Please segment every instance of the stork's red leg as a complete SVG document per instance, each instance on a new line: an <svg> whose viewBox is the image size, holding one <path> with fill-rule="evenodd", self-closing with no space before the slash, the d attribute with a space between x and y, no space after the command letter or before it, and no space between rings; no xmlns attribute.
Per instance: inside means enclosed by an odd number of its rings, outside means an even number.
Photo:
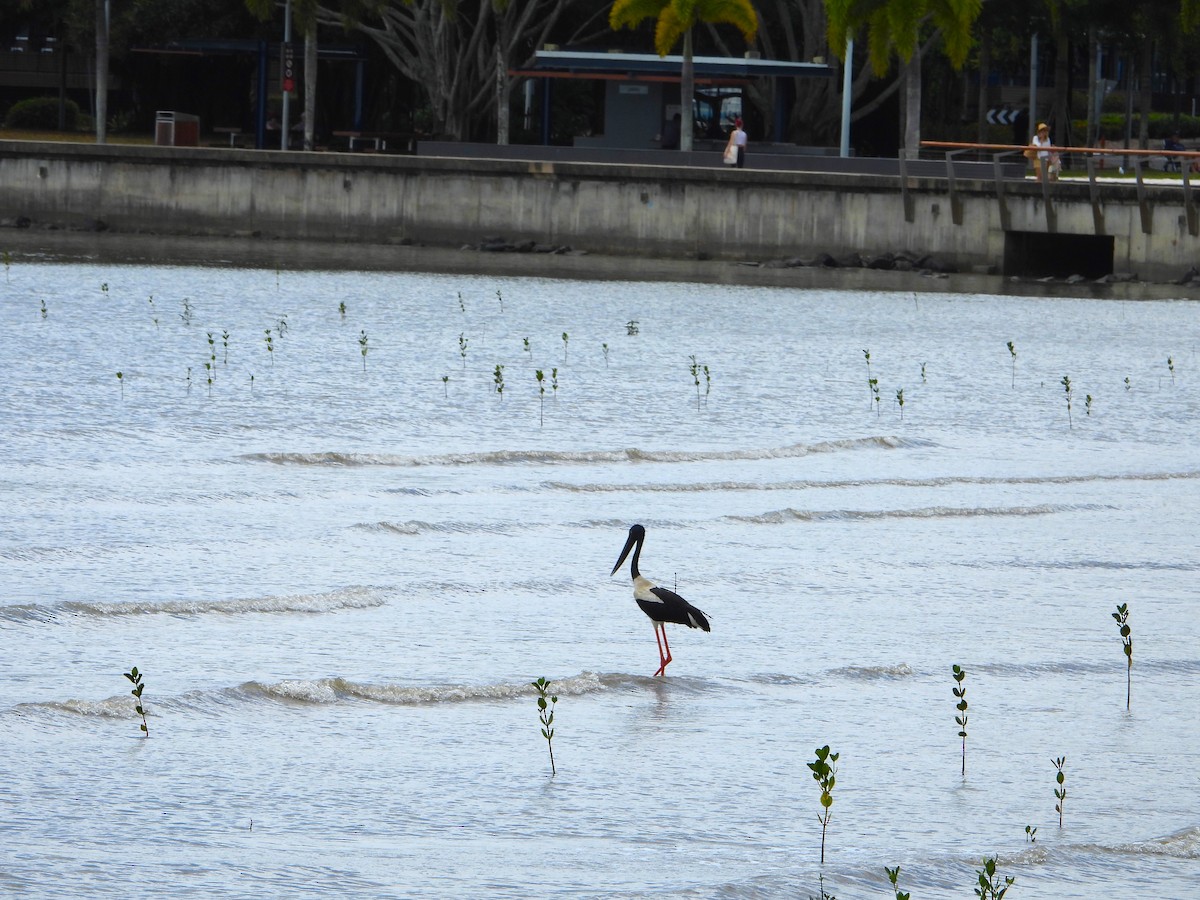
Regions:
<svg viewBox="0 0 1200 900"><path fill-rule="evenodd" d="M665 658L663 659L659 674L665 676L665 668L673 659L667 639L667 634L665 629L665 625L659 624L662 634L662 641L665 648Z"/></svg>
<svg viewBox="0 0 1200 900"><path fill-rule="evenodd" d="M660 666L653 676L661 676L665 674L665 668L670 659L668 647L667 654L664 657L663 645L666 639L665 629L659 622L654 622L653 625L660 658ZM662 629L662 634L660 639L660 629Z"/></svg>

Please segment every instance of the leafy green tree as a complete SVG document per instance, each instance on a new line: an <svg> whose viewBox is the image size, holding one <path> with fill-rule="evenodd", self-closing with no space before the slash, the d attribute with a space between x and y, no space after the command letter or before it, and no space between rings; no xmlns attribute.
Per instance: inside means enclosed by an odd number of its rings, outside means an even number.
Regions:
<svg viewBox="0 0 1200 900"><path fill-rule="evenodd" d="M666 57L682 38L683 42L681 80L681 150L689 151L693 148L694 122L692 98L694 93L693 30L698 23L730 23L740 30L748 43L753 42L757 33L758 19L750 0L615 0L609 15L610 26L615 30L625 27L635 28L647 18L656 18L655 49L661 57Z"/></svg>
<svg viewBox="0 0 1200 900"><path fill-rule="evenodd" d="M886 73L893 58L898 58L904 69L905 149L915 155L920 144L921 64L921 31L929 23L941 38L946 55L955 68L960 68L966 61L973 43L973 28L982 8L982 0L825 0L829 45L832 52L844 59L848 36L866 30L867 54L873 70L879 75Z"/></svg>

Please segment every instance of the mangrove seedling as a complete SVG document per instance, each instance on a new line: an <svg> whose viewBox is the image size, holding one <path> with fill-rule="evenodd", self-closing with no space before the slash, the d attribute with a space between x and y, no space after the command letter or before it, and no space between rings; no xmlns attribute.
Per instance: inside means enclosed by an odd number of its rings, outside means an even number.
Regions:
<svg viewBox="0 0 1200 900"><path fill-rule="evenodd" d="M285 335L288 330L287 315L283 313L277 324L277 332L281 339Z"/></svg>
<svg viewBox="0 0 1200 900"><path fill-rule="evenodd" d="M192 368L187 366L186 385L186 391L189 396L192 385Z"/></svg>
<svg viewBox="0 0 1200 900"><path fill-rule="evenodd" d="M48 310L44 298L41 301L40 313L42 318L45 319L48 317Z"/></svg>
<svg viewBox="0 0 1200 900"><path fill-rule="evenodd" d="M1036 843L1036 838L1037 828L1031 825L1025 825L1025 833L1030 844Z"/></svg>
<svg viewBox="0 0 1200 900"><path fill-rule="evenodd" d="M100 290L103 294L107 295L109 291L109 284L105 282L100 284Z"/></svg>
<svg viewBox="0 0 1200 900"><path fill-rule="evenodd" d="M689 356L690 364L689 370L695 385L697 400L697 409L700 410L700 379L699 381L700 366L697 361L697 357L694 354Z"/></svg>
<svg viewBox="0 0 1200 900"><path fill-rule="evenodd" d="M530 338L527 336L523 338L523 349L529 356L531 360L531 356L532 358L531 349Z"/></svg>
<svg viewBox="0 0 1200 900"><path fill-rule="evenodd" d="M962 775L965 779L965 745L967 736L968 708L968 703L965 696L966 690L964 683L966 672L957 664L953 664L952 669L952 675L957 684L952 690L954 696L957 700L956 708L959 714L954 719L960 729L958 733L962 742Z"/></svg>
<svg viewBox="0 0 1200 900"><path fill-rule="evenodd" d="M564 347L564 363L567 358L569 339L568 333L564 331L561 335L561 339L563 343Z"/></svg>
<svg viewBox="0 0 1200 900"><path fill-rule="evenodd" d="M818 879L819 881L819 896L809 895L808 900L837 900L836 896L828 893L824 888L823 879L823 873L819 873Z"/></svg>
<svg viewBox="0 0 1200 900"><path fill-rule="evenodd" d="M1127 392L1131 389L1131 383L1130 379L1127 375L1124 379L1124 385Z"/></svg>
<svg viewBox="0 0 1200 900"><path fill-rule="evenodd" d="M251 393L253 393L255 377L252 372L249 377L250 381L250 385Z"/></svg>
<svg viewBox="0 0 1200 900"><path fill-rule="evenodd" d="M273 339L271 329L265 329L265 344L271 360L271 364L273 367L274 361L273 353L274 351Z"/></svg>
<svg viewBox="0 0 1200 900"><path fill-rule="evenodd" d="M498 299L499 304L501 313L503 313L503 300L501 291L498 288L496 291L496 295Z"/></svg>
<svg viewBox="0 0 1200 900"><path fill-rule="evenodd" d="M123 383L123 371L116 371L116 377L119 383L121 391L121 396L123 399L123 390L124 392Z"/></svg>
<svg viewBox="0 0 1200 900"><path fill-rule="evenodd" d="M903 388L897 389L896 398L900 412L901 421L903 421L904 405L904 392Z"/></svg>
<svg viewBox="0 0 1200 900"><path fill-rule="evenodd" d="M900 870L900 865L893 868L884 867L895 895L895 900L910 900L910 893L901 891L898 886L898 878Z"/></svg>
<svg viewBox="0 0 1200 900"><path fill-rule="evenodd" d="M192 309L189 298L184 297L182 304L181 318L185 325L191 325Z"/></svg>
<svg viewBox="0 0 1200 900"><path fill-rule="evenodd" d="M1054 791L1057 802L1054 810L1059 814L1059 827L1062 828L1063 822L1063 809L1065 798L1067 794L1064 783L1065 779L1063 768L1065 764L1065 756L1052 760L1056 770L1056 778L1057 786Z"/></svg>
<svg viewBox="0 0 1200 900"><path fill-rule="evenodd" d="M920 371L922 383L927 383L926 372L926 366L927 364L923 362L921 365L921 369Z"/></svg>
<svg viewBox="0 0 1200 900"><path fill-rule="evenodd" d="M1011 359L1011 370L1012 374L1011 379L1011 386L1015 389L1015 369L1017 356L1017 352L1015 348L1014 344L1011 340L1007 342L1007 347L1010 353Z"/></svg>
<svg viewBox="0 0 1200 900"><path fill-rule="evenodd" d="M607 343L602 343L602 351L605 362L607 369L609 366L609 347Z"/></svg>
<svg viewBox="0 0 1200 900"><path fill-rule="evenodd" d="M544 425L544 399L545 387L543 370L535 370L535 376L539 389L539 399L540 403L539 414L539 426Z"/></svg>
<svg viewBox="0 0 1200 900"><path fill-rule="evenodd" d="M639 322L636 320L631 320L626 323L627 335L631 336L639 334Z"/></svg>
<svg viewBox="0 0 1200 900"><path fill-rule="evenodd" d="M465 314L465 303L461 292L457 292L457 297L460 308L461 313Z"/></svg>
<svg viewBox="0 0 1200 900"><path fill-rule="evenodd" d="M977 870L978 880L978 885L975 889L975 894L982 900L1001 900L1015 881L1015 877L1004 877L1003 882L997 872L996 859L988 858L983 861L983 869Z"/></svg>
<svg viewBox="0 0 1200 900"><path fill-rule="evenodd" d="M1175 372L1173 358L1169 356L1167 360L1167 364L1171 379L1172 386L1175 384L1174 373Z"/></svg>
<svg viewBox="0 0 1200 900"><path fill-rule="evenodd" d="M361 330L358 342L362 359L362 363L363 371L365 372L366 368L368 349L368 337L365 332L365 330Z"/></svg>
<svg viewBox="0 0 1200 900"><path fill-rule="evenodd" d="M708 399L711 392L711 376L709 368L707 364L702 366L702 367L705 378L705 405L707 406Z"/></svg>
<svg viewBox="0 0 1200 900"><path fill-rule="evenodd" d="M204 363L206 371L206 377L209 395L211 396L211 393L213 381L213 366L211 361Z"/></svg>
<svg viewBox="0 0 1200 900"><path fill-rule="evenodd" d="M154 299L153 295L148 295L148 301L152 314L152 320L157 330L159 326L159 322L157 316L153 314L155 310L154 303Z"/></svg>
<svg viewBox="0 0 1200 900"><path fill-rule="evenodd" d="M443 381L444 389L444 396L448 399L448 387L449 375L444 373L441 380Z"/></svg>
<svg viewBox="0 0 1200 900"><path fill-rule="evenodd" d="M465 364L467 353L467 348L469 340L465 338L464 333L460 333L458 340L460 356L461 357L464 370L465 370Z"/></svg>
<svg viewBox="0 0 1200 900"><path fill-rule="evenodd" d="M346 306L345 301L340 301L339 304L338 309L341 319L344 320L346 316L347 309Z"/></svg>
<svg viewBox="0 0 1200 900"><path fill-rule="evenodd" d="M133 684L132 695L136 699L135 711L141 718L140 730L148 737L148 728L142 698L144 686L142 675L134 665L130 672L124 673L124 676Z"/></svg>
<svg viewBox="0 0 1200 900"><path fill-rule="evenodd" d="M878 393L877 380L872 377L870 352L869 349L863 349L864 357L867 369L869 389L872 395L873 400L877 399Z"/></svg>
<svg viewBox="0 0 1200 900"><path fill-rule="evenodd" d="M223 352L223 364L227 366L228 358L228 342L230 335L227 330L223 330L222 334Z"/></svg>
<svg viewBox="0 0 1200 900"><path fill-rule="evenodd" d="M558 386L558 377L557 379L558 372L557 367L553 367L551 371L551 376L552 396L556 401Z"/></svg>
<svg viewBox="0 0 1200 900"><path fill-rule="evenodd" d="M1064 375L1060 383L1063 385L1065 394L1069 420L1069 427L1073 428L1072 413L1072 385L1069 377Z"/></svg>
<svg viewBox="0 0 1200 900"><path fill-rule="evenodd" d="M878 385L878 379L873 377L869 379L869 384L872 394L875 410L878 416L879 414L881 398L880 389Z"/></svg>
<svg viewBox="0 0 1200 900"><path fill-rule="evenodd" d="M504 387L503 370L504 366L500 364L496 364L494 371L494 378L493 378L495 390L499 395L502 401Z"/></svg>
<svg viewBox="0 0 1200 900"><path fill-rule="evenodd" d="M806 764L811 771L814 779L818 784L821 792L820 801L822 808L822 813L818 815L818 820L822 825L821 848L820 864L824 863L826 833L831 814L831 807L833 802L832 791L836 782L836 763L839 757L839 753L831 753L829 744L816 749L816 760Z"/></svg>
<svg viewBox="0 0 1200 900"><path fill-rule="evenodd" d="M554 707L559 697L550 694L550 688L551 682L540 676L536 681L530 683L538 692L537 703L541 725L541 732L547 742L552 772L552 776L557 774L553 755L552 744L554 733L553 723L554 719Z"/></svg>
<svg viewBox="0 0 1200 900"><path fill-rule="evenodd" d="M210 361L215 362L215 340L213 332L206 332L207 340L210 350Z"/></svg>
<svg viewBox="0 0 1200 900"><path fill-rule="evenodd" d="M1092 395L1088 394L1085 397L1085 411L1086 415L1090 417L1091 412L1093 403L1093 399Z"/></svg>
<svg viewBox="0 0 1200 900"><path fill-rule="evenodd" d="M1123 650L1127 660L1127 712L1130 708L1131 675L1132 659L1132 646L1131 629L1127 622L1129 613L1127 604L1120 604L1112 615L1119 627L1123 645Z"/></svg>

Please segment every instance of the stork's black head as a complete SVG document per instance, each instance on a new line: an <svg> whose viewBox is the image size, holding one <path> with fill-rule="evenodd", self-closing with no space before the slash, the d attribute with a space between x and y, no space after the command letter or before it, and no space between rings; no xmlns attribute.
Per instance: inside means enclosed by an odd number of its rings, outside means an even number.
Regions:
<svg viewBox="0 0 1200 900"><path fill-rule="evenodd" d="M631 571L635 578L637 575L637 560L640 553L640 548L645 536L645 528L639 524L635 524L630 528L627 541L610 575L615 574L635 546L638 548L634 555Z"/></svg>

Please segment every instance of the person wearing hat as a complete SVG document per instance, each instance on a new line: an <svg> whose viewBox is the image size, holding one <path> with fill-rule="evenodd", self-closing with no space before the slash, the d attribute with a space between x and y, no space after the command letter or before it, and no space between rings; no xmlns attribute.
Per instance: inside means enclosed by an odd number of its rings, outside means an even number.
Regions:
<svg viewBox="0 0 1200 900"><path fill-rule="evenodd" d="M1035 134L1031 142L1031 149L1026 152L1026 156L1033 160L1035 176L1038 180L1046 179L1052 181L1057 180L1059 161L1058 154L1050 150L1051 144L1049 133L1049 126L1044 122L1038 124Z"/></svg>

